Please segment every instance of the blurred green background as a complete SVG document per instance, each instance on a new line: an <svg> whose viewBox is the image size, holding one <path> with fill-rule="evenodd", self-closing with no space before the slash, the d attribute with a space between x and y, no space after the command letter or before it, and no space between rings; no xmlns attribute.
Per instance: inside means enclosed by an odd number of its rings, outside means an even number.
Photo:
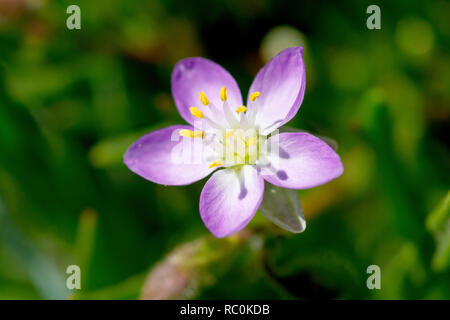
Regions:
<svg viewBox="0 0 450 320"><path fill-rule="evenodd" d="M449 1L348 1L338 4L333 1L227 0L206 1L144 0L90 1L0 0L0 299L124 299L147 298L260 299L264 298L450 299L449 127L450 71L449 50L450 8ZM189 56L203 56L218 62L235 76L245 97L255 73L274 55L286 47L304 45L307 76L306 95L299 113L288 125L336 139L345 170L342 177L326 185L298 192L308 224L305 233L295 235L284 232L259 214L238 236L217 240L205 229L198 212L198 199L204 180L188 187L166 187L150 183L128 170L122 162L123 153L136 138L154 129L183 122L174 105L170 90L170 75L175 62ZM68 291L65 286L67 265L78 264L82 272L82 290ZM382 30L366 29L366 9L371 3L381 6ZM66 8L73 3L81 7L81 30L66 29ZM366 289L367 267L374 264L381 267L381 290Z"/></svg>

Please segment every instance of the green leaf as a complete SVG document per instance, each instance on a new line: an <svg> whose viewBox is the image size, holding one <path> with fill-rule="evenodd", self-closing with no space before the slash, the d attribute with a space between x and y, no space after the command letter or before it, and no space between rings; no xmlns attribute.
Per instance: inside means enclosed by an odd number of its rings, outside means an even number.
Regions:
<svg viewBox="0 0 450 320"><path fill-rule="evenodd" d="M68 297L69 292L65 285L65 280L63 272L59 266L54 263L50 257L43 253L28 239L17 229L14 223L10 219L1 199L0 200L0 240L4 243L5 247L23 266L28 276L43 299L64 299Z"/></svg>

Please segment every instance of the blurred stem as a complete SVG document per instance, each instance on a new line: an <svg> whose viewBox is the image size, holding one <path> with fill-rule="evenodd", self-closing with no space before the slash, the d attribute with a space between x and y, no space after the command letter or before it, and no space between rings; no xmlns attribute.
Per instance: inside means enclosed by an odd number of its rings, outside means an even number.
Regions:
<svg viewBox="0 0 450 320"><path fill-rule="evenodd" d="M89 272L89 263L92 253L94 244L97 222L98 213L93 209L89 208L82 211L80 216L75 246L75 257L77 258L78 264L81 269L83 273L83 279L86 284L88 278Z"/></svg>
<svg viewBox="0 0 450 320"><path fill-rule="evenodd" d="M429 231L434 235L436 242L436 249L433 257L432 266L434 271L442 271L448 269L450 265L450 191L434 210L427 216L426 224Z"/></svg>
<svg viewBox="0 0 450 320"><path fill-rule="evenodd" d="M253 235L249 230L244 230L232 236L222 239L217 239L210 235L195 240L178 246L150 271L142 289L141 299L151 300L166 299L185 299L194 297L202 287L215 281L215 277L220 273L226 270L231 257L239 246Z"/></svg>

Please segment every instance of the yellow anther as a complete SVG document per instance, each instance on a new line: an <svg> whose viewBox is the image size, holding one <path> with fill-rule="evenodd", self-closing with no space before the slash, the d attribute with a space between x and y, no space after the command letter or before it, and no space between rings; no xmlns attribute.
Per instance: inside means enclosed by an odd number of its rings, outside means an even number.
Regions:
<svg viewBox="0 0 450 320"><path fill-rule="evenodd" d="M191 113L194 117L200 118L200 119L204 117L203 113L197 108L196 107L192 107L189 109Z"/></svg>
<svg viewBox="0 0 450 320"><path fill-rule="evenodd" d="M250 95L250 100L253 101L254 101L261 95L260 92L257 91L253 93Z"/></svg>
<svg viewBox="0 0 450 320"><path fill-rule="evenodd" d="M247 145L250 147L256 145L256 143L257 141L255 137L250 137L247 141Z"/></svg>
<svg viewBox="0 0 450 320"><path fill-rule="evenodd" d="M226 101L227 99L227 90L225 86L223 86L220 91L220 97L222 101Z"/></svg>
<svg viewBox="0 0 450 320"><path fill-rule="evenodd" d="M197 137L204 138L205 135L203 131L194 131L193 133L193 137L195 138Z"/></svg>
<svg viewBox="0 0 450 320"><path fill-rule="evenodd" d="M233 131L227 131L224 136L225 140L226 139L234 135Z"/></svg>
<svg viewBox="0 0 450 320"><path fill-rule="evenodd" d="M201 103L206 106L209 105L209 101L206 95L202 90L199 94Z"/></svg>
<svg viewBox="0 0 450 320"><path fill-rule="evenodd" d="M197 137L204 138L204 132L202 131L193 131L186 129L182 129L184 130L180 130L179 134L182 136L186 137L195 138Z"/></svg>
<svg viewBox="0 0 450 320"><path fill-rule="evenodd" d="M217 167L218 166L222 166L223 163L221 162L223 161L217 160L213 162L209 165L209 168Z"/></svg>
<svg viewBox="0 0 450 320"><path fill-rule="evenodd" d="M243 112L247 111L247 107L243 106L241 106L237 108L236 111L239 115L242 111Z"/></svg>
<svg viewBox="0 0 450 320"><path fill-rule="evenodd" d="M193 137L193 131L186 129L182 129L184 130L180 130L179 134L181 135L179 136L189 137Z"/></svg>

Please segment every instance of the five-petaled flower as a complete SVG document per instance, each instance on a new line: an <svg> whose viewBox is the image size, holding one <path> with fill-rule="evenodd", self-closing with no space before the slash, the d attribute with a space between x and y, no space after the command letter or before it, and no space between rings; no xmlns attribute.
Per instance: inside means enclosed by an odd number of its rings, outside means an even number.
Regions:
<svg viewBox="0 0 450 320"><path fill-rule="evenodd" d="M305 132L290 132L278 133L277 129L295 116L303 100L305 89L305 68L301 46L284 50L267 63L259 72L251 85L246 105L244 105L238 85L227 71L212 61L202 58L187 58L177 63L172 74L172 91L176 106L180 114L190 125L175 125L149 133L136 141L124 155L124 162L132 171L146 179L162 185L187 185L204 178L214 172L205 185L200 196L200 214L207 228L217 237L225 237L242 229L248 224L258 209L263 198L265 182L287 189L306 189L323 184L341 175L344 167L335 151L319 138ZM200 161L174 161L173 151L182 145L186 138L202 144Z"/></svg>

